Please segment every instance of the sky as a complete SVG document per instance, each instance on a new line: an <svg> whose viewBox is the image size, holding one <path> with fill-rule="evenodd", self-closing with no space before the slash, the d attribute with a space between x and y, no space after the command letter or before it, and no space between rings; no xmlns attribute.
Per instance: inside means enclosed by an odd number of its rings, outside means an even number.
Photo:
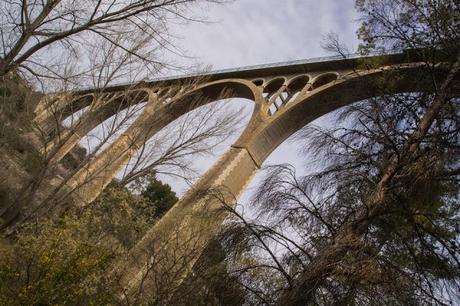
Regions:
<svg viewBox="0 0 460 306"><path fill-rule="evenodd" d="M192 22L172 26L171 33L176 39L174 43L188 58L174 59L177 63L196 63L202 66L210 66L212 70L311 58L331 55L322 48L321 44L327 34L334 31L339 37L339 41L353 51L357 46L356 31L359 24L357 13L354 8L354 0L237 0L222 4L202 4L194 13L197 18L205 22ZM286 163L294 164L302 174L309 165L299 154L300 146L292 141L287 140L274 151L263 165ZM213 157L199 158L193 163L203 174L238 136L236 135L216 148ZM188 187L185 183L168 177L160 177L169 184L181 196ZM244 106L247 120L253 107L247 103L234 99L228 107ZM248 199L263 174L258 174L242 197L243 201ZM328 118L320 118L315 124L321 124Z"/></svg>
<svg viewBox="0 0 460 306"><path fill-rule="evenodd" d="M210 4L202 6L197 10L196 15L206 18L207 22L201 23L190 23L185 26L178 26L172 29L173 33L180 38L177 42L185 50L187 55L193 56L199 61L216 69L227 68L317 57L327 55L321 47L321 42L324 36L331 32L335 32L346 45L352 48L357 46L356 33L358 16L354 8L354 0L237 0L229 3L220 5Z"/></svg>

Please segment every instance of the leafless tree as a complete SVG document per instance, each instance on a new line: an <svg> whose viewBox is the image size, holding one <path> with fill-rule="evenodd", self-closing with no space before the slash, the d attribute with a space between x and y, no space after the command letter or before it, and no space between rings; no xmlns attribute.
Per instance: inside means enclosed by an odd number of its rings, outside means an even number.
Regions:
<svg viewBox="0 0 460 306"><path fill-rule="evenodd" d="M362 52L415 48L424 60L424 66L416 78L427 92L389 94L399 80L383 79L376 84L369 84L369 88L378 88L374 98L353 105L334 117L335 124L342 122L344 126L328 128L307 128L297 141L308 139L305 146L315 170L311 175L299 177L291 166L283 165L270 168L252 203L260 208L250 218L239 211L233 212L235 221L229 222L228 251L236 250L235 262L243 273L240 278L248 287L248 294L262 304L267 302L279 305L406 304L433 304L446 305L458 303L460 260L458 250L458 202L459 112L458 105L460 65L460 51L458 35L458 4L454 1L356 1L363 18L363 25L359 33L363 41ZM343 54L335 37L326 46ZM276 276L267 280L256 276L269 273ZM367 62L363 65L371 67L375 64ZM280 294L270 301L271 294ZM234 244L246 247L235 248Z"/></svg>
<svg viewBox="0 0 460 306"><path fill-rule="evenodd" d="M116 52L121 58L125 58L143 68L143 77L150 75L166 65L159 55L166 50L180 52L172 46L167 22L173 18L185 21L190 20L190 6L218 0L155 0L126 2L122 0L77 1L57 0L36 1L20 0L8 0L0 3L0 36L1 40L0 51L0 76L14 70L29 78L32 77L38 80L70 81L74 78L80 79L78 86L82 85L80 78L94 76L94 69L99 70L97 65L90 66L84 59L93 53L100 54L99 45L108 45L110 52ZM137 66L123 67L121 75L129 74ZM107 68L111 63L103 63ZM71 63L74 69L68 69Z"/></svg>
<svg viewBox="0 0 460 306"><path fill-rule="evenodd" d="M227 103L214 103L210 105L202 107L185 115L181 118L171 124L140 148L123 172L121 182L127 185L133 182L149 173L176 176L192 183L197 172L189 162L198 156L204 156L212 154L215 147L233 135L239 130L241 121L242 109L229 109Z"/></svg>
<svg viewBox="0 0 460 306"><path fill-rule="evenodd" d="M428 110L436 107L436 101L431 102L425 112L409 115L405 111L418 109L419 101L431 101L432 95L412 94L373 99L360 103L344 112L345 127L326 129L308 128L298 139L310 139L305 146L309 157L316 156L317 172L300 178L292 166L282 165L269 168L268 175L251 203L257 209L245 214L240 210L229 209L235 218L227 223L227 231L222 234L229 254L233 254L232 271L246 287L249 297L261 304L302 305L306 303L329 304L357 303L378 305L387 303L404 304L413 302L447 304L458 301L458 275L454 276L460 268L458 249L458 231L454 225L458 218L458 110L452 113L440 111L427 131L422 131ZM457 98L444 99L447 109L459 102ZM420 116L415 126L408 118L412 116ZM424 134L422 138L415 140L416 135Z"/></svg>
<svg viewBox="0 0 460 306"><path fill-rule="evenodd" d="M70 172L58 162L62 159L62 147L73 133L81 130L81 126L88 124L89 115L112 97L104 92L109 85L122 82L134 82L154 77L159 70L169 66L164 59L164 52L181 53L174 46L169 30L170 20L187 22L197 20L191 17L192 7L220 2L212 0L160 0L127 2L118 0L89 2L85 1L78 2L65 0L35 1L14 1L4 1L0 5L0 73L2 77L11 72L41 87L44 92L66 92L65 96L59 93L57 101L50 96L45 96L34 111L52 113L51 119L45 129L42 125L34 125L26 136L39 147L44 157L29 183L18 194L18 199L10 202L8 207L2 209L3 224L15 219L22 205L37 195L38 190L58 190L65 185L66 178L86 164L125 128L138 114L133 108L138 108L127 99L118 105L119 109L112 121L99 127L102 132L102 139L92 146L91 153L82 160L82 156L72 161L73 168ZM79 99L79 94L74 95L71 89L89 87L94 89L94 100L79 119L74 121L70 127L65 128L60 124L69 114L73 114L74 110L60 108L73 99ZM64 179L53 179L59 173ZM48 198L50 193L46 193L40 197ZM49 188L49 182L54 186L58 188ZM35 105L37 101L26 102ZM127 97L128 93L118 93ZM127 86L127 92L133 89Z"/></svg>

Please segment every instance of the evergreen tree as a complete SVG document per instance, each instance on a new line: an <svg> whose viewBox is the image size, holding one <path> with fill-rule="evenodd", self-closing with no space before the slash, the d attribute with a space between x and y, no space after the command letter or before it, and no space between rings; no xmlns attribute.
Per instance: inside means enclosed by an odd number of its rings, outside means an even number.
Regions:
<svg viewBox="0 0 460 306"><path fill-rule="evenodd" d="M152 207L151 216L154 218L161 218L178 200L178 199L174 191L172 191L170 186L162 182L154 177L148 179L147 185L141 195L147 200L147 204Z"/></svg>

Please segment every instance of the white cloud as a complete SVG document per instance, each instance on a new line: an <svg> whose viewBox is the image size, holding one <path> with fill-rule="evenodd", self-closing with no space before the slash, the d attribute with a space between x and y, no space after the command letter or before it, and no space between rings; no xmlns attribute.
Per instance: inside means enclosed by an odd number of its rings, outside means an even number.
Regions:
<svg viewBox="0 0 460 306"><path fill-rule="evenodd" d="M197 62L207 65L212 65L214 69L233 68L250 65L301 59L324 56L328 55L321 47L322 38L331 31L339 34L340 41L352 49L356 47L357 14L354 9L354 0L240 0L224 5L206 5L195 13L207 15L208 23L191 23L174 27L173 32L182 38L178 43L191 56L195 57ZM266 164L291 163L301 168L305 165L305 161L298 157L298 145L292 142L286 141L267 159ZM180 194L187 188L185 184L166 179ZM213 159L207 159L208 163L196 165L203 171L211 166ZM183 63L189 63L190 59L184 59ZM243 197L247 198L250 192Z"/></svg>
<svg viewBox="0 0 460 306"><path fill-rule="evenodd" d="M354 21L357 17L353 4L354 0L240 0L230 4L209 6L206 11L201 10L212 23L191 23L185 26L178 26L172 30L184 39L178 42L191 55L196 57L202 63L212 65L216 68L224 68L314 57L325 55L320 45L323 36L332 31L336 32L347 45L356 45L355 33L357 25Z"/></svg>

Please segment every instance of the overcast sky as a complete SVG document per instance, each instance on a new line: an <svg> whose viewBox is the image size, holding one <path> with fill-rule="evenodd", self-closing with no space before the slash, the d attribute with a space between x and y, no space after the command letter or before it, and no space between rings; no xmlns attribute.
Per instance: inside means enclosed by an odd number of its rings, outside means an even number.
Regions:
<svg viewBox="0 0 460 306"><path fill-rule="evenodd" d="M232 68L250 65L261 64L318 57L332 55L321 49L321 43L327 33L334 32L338 34L341 42L348 46L350 50L355 50L358 43L356 37L356 30L358 26L357 14L354 8L354 0L237 0L233 2L221 5L204 5L196 12L196 16L206 16L208 22L200 23L189 23L185 25L177 25L172 28L172 34L178 37L176 43L191 59L186 59L187 64L192 61L205 65L210 65L213 69ZM305 161L298 157L298 147L293 142L285 141L269 158L264 164L292 163L300 168L305 165ZM216 157L212 159L199 160L195 163L201 171L205 171L215 160L229 144L216 148ZM182 194L187 187L182 183L170 179L162 178L171 184L178 193ZM241 101L234 101L235 105L241 105ZM249 104L245 111L250 112ZM250 192L246 192L245 199Z"/></svg>
<svg viewBox="0 0 460 306"><path fill-rule="evenodd" d="M321 42L324 36L331 32L339 34L341 40L350 47L355 47L357 43L355 32L357 27L357 15L354 9L354 0L237 0L228 4L203 6L197 13L207 16L208 23L191 23L184 27L173 28L173 33L183 38L177 42L191 56L195 56L198 61L211 65L217 69L301 59L324 56L325 52L321 47Z"/></svg>

